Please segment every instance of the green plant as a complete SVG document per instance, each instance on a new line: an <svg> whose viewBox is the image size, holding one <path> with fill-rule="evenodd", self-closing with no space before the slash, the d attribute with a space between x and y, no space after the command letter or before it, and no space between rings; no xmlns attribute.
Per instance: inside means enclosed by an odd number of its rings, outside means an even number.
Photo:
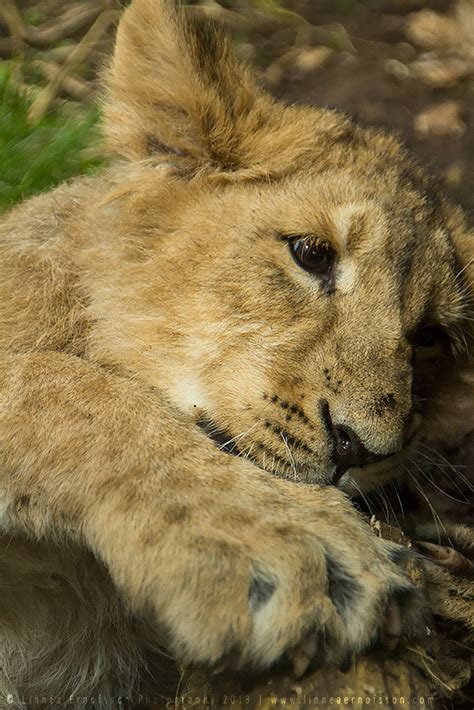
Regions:
<svg viewBox="0 0 474 710"><path fill-rule="evenodd" d="M32 125L27 117L31 102L27 90L16 88L9 65L5 63L0 69L0 212L14 203L37 192L43 191L75 175L96 169L105 160L99 151L100 133L98 126L98 109L94 106L84 106L65 101L46 115L37 123Z"/></svg>

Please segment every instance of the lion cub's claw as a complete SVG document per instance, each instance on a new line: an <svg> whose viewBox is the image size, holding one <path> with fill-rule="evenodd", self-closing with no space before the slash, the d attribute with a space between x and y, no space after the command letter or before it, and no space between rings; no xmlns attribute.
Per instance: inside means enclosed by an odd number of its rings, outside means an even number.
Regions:
<svg viewBox="0 0 474 710"><path fill-rule="evenodd" d="M287 653L288 659L290 660L292 667L292 672L295 679L299 678L305 674L309 668L313 666L317 657L318 647L318 640L315 632L312 632L304 638L302 642L293 649Z"/></svg>
<svg viewBox="0 0 474 710"><path fill-rule="evenodd" d="M335 662L341 671L345 672L351 667L357 650L361 651L365 648L349 648L341 657L336 649L330 649L331 641L323 638L316 628L304 637L302 641L286 653L292 668L292 675L296 679L304 675L309 671L319 667L329 660ZM407 629L407 609L410 616L421 614L421 605L414 588L404 587L403 594L405 598L402 604L396 594L387 600L381 624L369 646L376 644L384 652L391 653L401 644Z"/></svg>
<svg viewBox="0 0 474 710"><path fill-rule="evenodd" d="M376 537L347 501L335 491L323 489L294 500L291 496L293 489L286 486L285 514L289 522L285 526L271 508L271 492L266 490L255 516L239 529L238 538L233 529L228 532L230 542L222 543L222 530L207 528L204 547L204 532L198 538L198 555L191 543L188 565L182 568L186 581L207 580L190 590L180 573L173 588L179 593L174 595L168 618L176 654L187 662L203 664L220 669L265 669L285 657L292 663L295 676L299 676L319 664L340 664L378 643L391 652L401 641L415 636L424 617L421 595L412 585L404 570L403 557L394 546ZM227 576L219 570L230 570Z"/></svg>
<svg viewBox="0 0 474 710"><path fill-rule="evenodd" d="M328 656L328 650L316 629L306 635L302 641L289 651L286 655L291 664L293 678L298 679L309 671L323 665ZM396 595L388 600L380 630L374 641L381 645L383 651L390 653L398 647L402 640L405 628L405 621L402 607ZM340 670L345 673L352 665L356 652L352 649L346 652L337 663ZM405 593L410 594L407 588Z"/></svg>
<svg viewBox="0 0 474 710"><path fill-rule="evenodd" d="M299 677L311 669L327 663L334 663L341 667L349 665L354 656L375 645L388 653L392 652L402 643L418 635L420 629L424 628L425 607L420 590L414 587L405 575L402 567L393 562L393 550L385 547L384 543L368 537L367 547L355 555L353 549L342 559L334 556L334 549L330 554L325 550L325 567L326 581L314 593L313 617L311 626L302 635L302 640L291 647L285 654L291 662L295 677ZM370 567L365 563L370 559Z"/></svg>

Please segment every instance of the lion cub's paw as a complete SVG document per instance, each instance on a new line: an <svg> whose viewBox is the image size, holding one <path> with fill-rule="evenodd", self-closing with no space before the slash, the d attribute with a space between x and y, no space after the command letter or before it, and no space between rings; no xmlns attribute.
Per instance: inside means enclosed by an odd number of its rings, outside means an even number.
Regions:
<svg viewBox="0 0 474 710"><path fill-rule="evenodd" d="M393 560L393 550L369 535L362 546L360 540L348 537L343 546L328 538L314 553L313 560L319 558L319 569L311 568L311 562L296 575L291 575L285 580L284 573L280 572L271 598L265 599L262 592L255 603L250 595L253 617L252 643L247 645L246 656L254 665L269 665L284 653L292 662L295 675L300 676L311 666L329 663L345 665L351 657L377 643L387 651L392 651L403 641L416 635L423 624L425 608L421 593L411 583Z"/></svg>
<svg viewBox="0 0 474 710"><path fill-rule="evenodd" d="M188 566L176 584L172 604L167 606L166 620L177 655L188 662L209 664L219 668L266 668L285 655L292 658L296 674L302 674L311 663L343 663L354 654L380 641L391 650L402 639L413 636L418 628L423 627L424 606L419 591L414 588L397 563L397 547L376 538L347 502L341 498L336 509L324 511L324 494L316 509L287 501L284 525L279 518L262 510L253 522L247 517L238 530L201 530L198 536L188 538ZM179 566L176 562L169 573L174 576Z"/></svg>

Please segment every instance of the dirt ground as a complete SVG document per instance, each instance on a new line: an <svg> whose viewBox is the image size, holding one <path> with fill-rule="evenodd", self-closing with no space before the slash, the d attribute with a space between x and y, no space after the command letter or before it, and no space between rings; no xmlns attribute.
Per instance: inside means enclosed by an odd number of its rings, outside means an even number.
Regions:
<svg viewBox="0 0 474 710"><path fill-rule="evenodd" d="M455 9L455 2L429 2L417 3L404 0L349 2L308 0L298 3L298 11L315 26L329 28L329 40L322 36L331 47L331 31L337 39L347 41L347 47L332 52L320 68L306 72L287 71L272 91L291 102L317 104L341 109L364 124L379 125L398 132L404 140L432 170L441 176L448 192L467 210L471 224L474 218L474 74L455 81L447 77L446 85L434 86L417 76L409 76L410 66L421 58L438 59L438 53L421 50L407 35L407 29L417 10L430 8L448 14ZM428 109L428 118L418 117ZM261 49L266 47L263 39Z"/></svg>

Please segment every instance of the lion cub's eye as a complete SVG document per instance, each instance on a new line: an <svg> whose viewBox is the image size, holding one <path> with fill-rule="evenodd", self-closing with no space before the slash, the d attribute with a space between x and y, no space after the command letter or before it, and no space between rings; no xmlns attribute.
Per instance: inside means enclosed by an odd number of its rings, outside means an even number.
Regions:
<svg viewBox="0 0 474 710"><path fill-rule="evenodd" d="M421 328L414 334L413 341L414 347L418 349L431 349L437 347L446 347L449 343L449 336L440 326L426 326Z"/></svg>
<svg viewBox="0 0 474 710"><path fill-rule="evenodd" d="M290 249L293 257L298 264L307 271L313 274L327 277L331 272L336 256L334 249L326 243L315 244L302 239L300 239L290 242Z"/></svg>

